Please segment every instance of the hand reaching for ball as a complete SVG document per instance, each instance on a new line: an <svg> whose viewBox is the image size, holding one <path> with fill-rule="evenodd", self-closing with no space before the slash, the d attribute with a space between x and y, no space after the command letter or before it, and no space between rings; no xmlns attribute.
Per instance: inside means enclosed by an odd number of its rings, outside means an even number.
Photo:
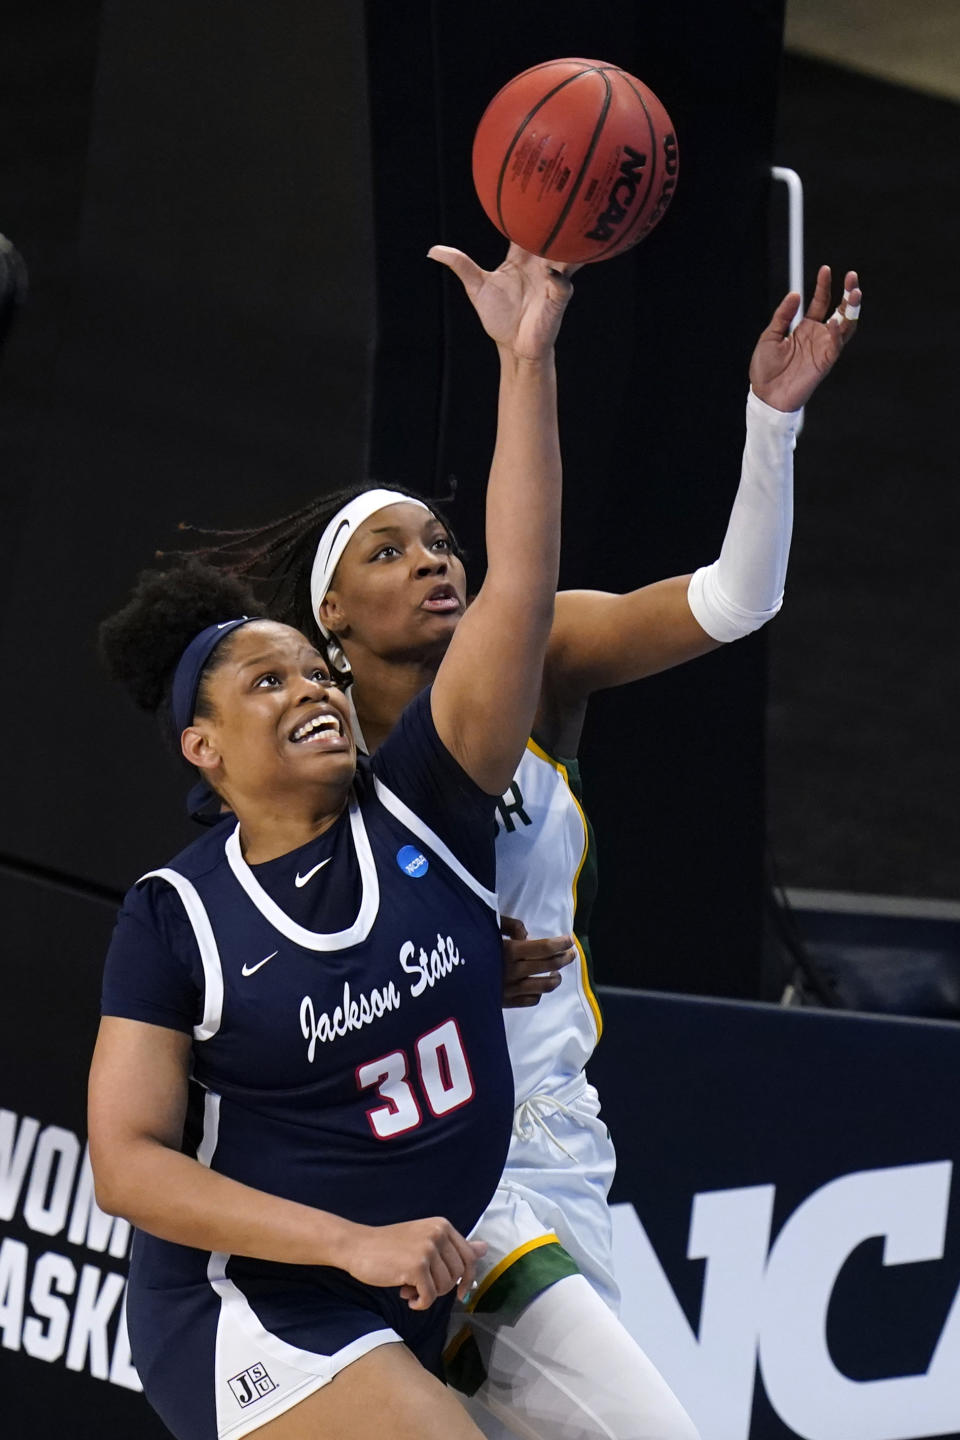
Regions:
<svg viewBox="0 0 960 1440"><path fill-rule="evenodd" d="M822 265L818 272L814 295L804 317L791 333L790 325L802 301L799 294L792 292L781 301L758 341L751 360L749 376L754 393L772 407L784 411L795 411L805 405L821 381L831 369L856 330L861 299L857 271L847 271L844 283L844 298L830 317L826 319L831 293L831 269Z"/></svg>
<svg viewBox="0 0 960 1440"><path fill-rule="evenodd" d="M569 277L580 267L575 264L552 263L511 244L503 263L494 271L485 271L461 251L442 245L431 247L429 257L446 266L458 276L487 333L501 349L520 359L531 361L543 360L551 353L572 288Z"/></svg>

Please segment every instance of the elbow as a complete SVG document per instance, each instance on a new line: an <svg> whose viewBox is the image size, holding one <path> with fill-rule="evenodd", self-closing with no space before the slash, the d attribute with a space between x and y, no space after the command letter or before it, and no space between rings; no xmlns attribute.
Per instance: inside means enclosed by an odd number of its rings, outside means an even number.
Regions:
<svg viewBox="0 0 960 1440"><path fill-rule="evenodd" d="M131 1218L124 1213L124 1207L121 1200L115 1196L113 1191L102 1188L100 1184L95 1183L94 1194L97 1207L102 1213L108 1216L125 1219Z"/></svg>
<svg viewBox="0 0 960 1440"><path fill-rule="evenodd" d="M91 1138L90 1157L96 1203L104 1213L124 1219L140 1229L148 1229L156 1213L158 1203L166 1191L166 1162L170 1153L170 1146L153 1137L137 1135L114 1141L97 1143Z"/></svg>
<svg viewBox="0 0 960 1440"><path fill-rule="evenodd" d="M136 1208L134 1200L135 1182L138 1168L136 1158L119 1151L113 1154L109 1148L90 1139L90 1158L96 1204L105 1214L123 1218L135 1224L136 1220L132 1211Z"/></svg>
<svg viewBox="0 0 960 1440"><path fill-rule="evenodd" d="M105 1214L126 1219L131 1219L126 1212L124 1188L115 1175L102 1165L93 1165L94 1194L97 1207Z"/></svg>

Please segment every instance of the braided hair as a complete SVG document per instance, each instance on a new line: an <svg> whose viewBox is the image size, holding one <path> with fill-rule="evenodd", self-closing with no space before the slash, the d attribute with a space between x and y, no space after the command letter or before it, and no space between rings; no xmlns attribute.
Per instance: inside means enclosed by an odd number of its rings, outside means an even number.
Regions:
<svg viewBox="0 0 960 1440"><path fill-rule="evenodd" d="M243 614L257 615L257 601L251 587L235 576L224 573L189 556L165 570L143 570L126 605L101 623L98 633L99 654L110 676L124 685L138 707L157 716L167 740L179 754L179 735L175 736L171 701L173 676L182 653L193 638L207 626ZM228 656L234 639L228 635L209 657L198 689L195 713L200 718L213 714L207 690L207 678Z"/></svg>
<svg viewBox="0 0 960 1440"><path fill-rule="evenodd" d="M206 542L187 552L225 574L256 585L269 614L307 635L325 657L333 675L342 670L340 647L326 639L320 631L311 601L310 578L317 545L332 517L348 502L378 486L368 481L318 496L290 514L260 526L233 530L207 529L184 523L179 528L205 538ZM463 560L463 553L444 514L436 504L404 486L389 482L389 489L425 504L447 530L453 553Z"/></svg>

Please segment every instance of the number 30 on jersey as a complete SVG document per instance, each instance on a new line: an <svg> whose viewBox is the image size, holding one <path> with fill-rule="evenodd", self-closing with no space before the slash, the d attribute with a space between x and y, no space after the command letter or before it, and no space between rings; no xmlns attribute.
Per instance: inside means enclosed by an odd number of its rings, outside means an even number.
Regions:
<svg viewBox="0 0 960 1440"><path fill-rule="evenodd" d="M474 1083L456 1020L451 1018L419 1038L414 1047L417 1088L413 1087L410 1062L405 1051L397 1050L357 1068L356 1079L359 1090L375 1087L382 1103L367 1110L367 1119L375 1136L386 1141L411 1130L422 1124L423 1114L417 1095L418 1090L432 1116L440 1117L468 1103L474 1097Z"/></svg>

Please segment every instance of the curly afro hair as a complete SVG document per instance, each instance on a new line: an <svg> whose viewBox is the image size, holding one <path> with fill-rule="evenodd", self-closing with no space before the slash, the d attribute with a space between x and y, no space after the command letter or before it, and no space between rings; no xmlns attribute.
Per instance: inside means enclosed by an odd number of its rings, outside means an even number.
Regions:
<svg viewBox="0 0 960 1440"><path fill-rule="evenodd" d="M238 578L188 557L165 570L154 569L142 571L127 605L103 621L98 630L98 650L110 676L122 684L139 707L158 716L167 732L172 734L171 695L173 676L182 653L191 640L206 626L243 615L258 615L257 601L250 587ZM228 658L231 636L211 654L204 676ZM197 699L196 715L210 714L202 680Z"/></svg>

